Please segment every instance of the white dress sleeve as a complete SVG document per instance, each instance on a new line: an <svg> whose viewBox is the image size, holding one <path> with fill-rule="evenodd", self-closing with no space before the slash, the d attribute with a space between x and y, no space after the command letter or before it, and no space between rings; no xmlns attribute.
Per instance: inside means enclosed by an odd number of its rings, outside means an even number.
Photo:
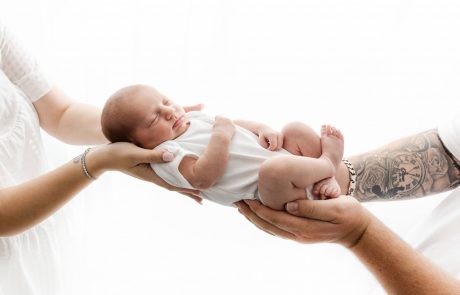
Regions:
<svg viewBox="0 0 460 295"><path fill-rule="evenodd" d="M454 118L443 124L438 127L438 132L441 139L446 148L458 159L460 160L460 114L457 114Z"/></svg>
<svg viewBox="0 0 460 295"><path fill-rule="evenodd" d="M190 156L196 158L200 157L197 154L187 150L182 147L177 143L173 141L167 141L154 148L157 149L163 149L168 151L175 156L173 161L165 163L150 163L151 167L159 177L160 177L168 183L176 187L191 189L195 189L182 175L179 170L179 166L182 160L186 156Z"/></svg>
<svg viewBox="0 0 460 295"><path fill-rule="evenodd" d="M23 91L26 96L31 102L35 102L44 95L51 89L52 85L51 81L47 78L35 60L14 37L10 30L0 21L0 69L13 84Z"/></svg>

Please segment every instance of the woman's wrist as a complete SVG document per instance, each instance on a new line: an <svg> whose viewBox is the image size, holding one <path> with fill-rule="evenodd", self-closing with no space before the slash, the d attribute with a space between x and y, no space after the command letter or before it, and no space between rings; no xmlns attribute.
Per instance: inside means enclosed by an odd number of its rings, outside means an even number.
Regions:
<svg viewBox="0 0 460 295"><path fill-rule="evenodd" d="M101 147L96 147L90 149L82 155L81 161L82 167L84 174L89 178L93 177L95 179L102 175L105 172L109 170L106 164L105 158L105 154L103 151L103 146ZM86 168L86 173L85 171Z"/></svg>

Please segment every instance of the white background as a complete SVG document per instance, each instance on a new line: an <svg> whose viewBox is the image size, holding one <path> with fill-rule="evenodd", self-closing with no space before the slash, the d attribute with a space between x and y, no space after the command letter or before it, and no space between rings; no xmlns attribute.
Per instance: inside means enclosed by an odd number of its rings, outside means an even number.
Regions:
<svg viewBox="0 0 460 295"><path fill-rule="evenodd" d="M76 1L40 0L1 0L0 15L37 57L58 84L68 93L82 101L102 106L106 98L118 88L134 83L149 83L183 105L204 102L208 113L261 121L279 129L289 121L300 120L317 129L324 123L332 123L342 129L346 139L346 156L367 151L398 138L435 127L458 110L460 67L460 4L456 1L383 1L355 0L351 1L237 0L230 1L142 0L80 0ZM71 204L75 208L73 253L68 259L73 265L67 294L368 294L376 282L350 253L336 245L301 245L269 236L255 228L233 209L209 203L199 206L184 197L118 174L107 174L79 195ZM422 200L365 205L402 236L442 198L433 196ZM71 147L45 137L52 165L58 165L83 151L84 147Z"/></svg>

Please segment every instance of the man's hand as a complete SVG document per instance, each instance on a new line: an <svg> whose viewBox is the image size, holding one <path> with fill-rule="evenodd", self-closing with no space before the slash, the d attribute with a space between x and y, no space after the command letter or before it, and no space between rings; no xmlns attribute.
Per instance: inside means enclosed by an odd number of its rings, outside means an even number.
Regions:
<svg viewBox="0 0 460 295"><path fill-rule="evenodd" d="M185 106L183 107L185 111L185 112L196 111L200 111L204 108L204 104L198 104L190 106Z"/></svg>
<svg viewBox="0 0 460 295"><path fill-rule="evenodd" d="M331 242L341 244L346 247L350 248L357 244L369 225L372 215L357 201L353 198L348 196L342 196L338 198L326 200L300 200L293 202L287 204L286 208L287 212L274 210L262 205L259 201L249 200L241 201L236 204L240 213L259 228L268 233L282 238L289 239L302 243Z"/></svg>
<svg viewBox="0 0 460 295"><path fill-rule="evenodd" d="M282 133L275 130L268 126L262 124L258 130L259 144L263 147L271 151L275 151L281 149L283 145L283 137Z"/></svg>

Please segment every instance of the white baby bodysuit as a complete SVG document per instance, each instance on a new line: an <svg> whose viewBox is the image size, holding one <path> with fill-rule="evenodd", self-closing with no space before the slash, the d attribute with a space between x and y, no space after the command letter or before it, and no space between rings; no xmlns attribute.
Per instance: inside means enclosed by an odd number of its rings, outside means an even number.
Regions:
<svg viewBox="0 0 460 295"><path fill-rule="evenodd" d="M230 157L224 174L215 185L206 190L202 191L202 197L220 204L228 206L232 206L233 203L243 199L258 199L258 173L260 165L266 160L273 157L282 155L291 154L284 149L277 151L270 151L264 148L259 144L257 136L248 130L236 125L236 131L230 145ZM186 114L190 122L189 128L180 136L176 139L164 142L155 148L166 149L175 155L174 160L168 163L158 164L152 163L151 166L157 175L173 186L185 188L193 188L187 180L182 175L179 171L178 167L184 156L191 156L197 158L203 154L211 138L214 118L201 112L190 112Z"/></svg>

